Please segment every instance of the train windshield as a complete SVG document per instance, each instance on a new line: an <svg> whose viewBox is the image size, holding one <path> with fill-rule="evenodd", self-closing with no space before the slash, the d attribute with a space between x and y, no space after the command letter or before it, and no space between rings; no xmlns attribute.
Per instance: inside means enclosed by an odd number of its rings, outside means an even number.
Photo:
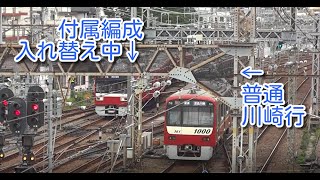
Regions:
<svg viewBox="0 0 320 180"><path fill-rule="evenodd" d="M96 93L114 93L125 94L127 90L127 83L125 79L107 78L103 79L96 79Z"/></svg>
<svg viewBox="0 0 320 180"><path fill-rule="evenodd" d="M179 101L173 101L168 103L168 109L170 109L167 114L167 125L172 126L177 126L198 127L209 127L213 125L214 116L213 105L213 104L208 102L202 101L191 101L187 103L181 104L181 102ZM179 107L175 105L180 104Z"/></svg>
<svg viewBox="0 0 320 180"><path fill-rule="evenodd" d="M168 125L175 126L180 126L181 124L181 109L180 107L176 107L176 108L171 109L168 114Z"/></svg>
<svg viewBox="0 0 320 180"><path fill-rule="evenodd" d="M213 124L213 113L210 109L210 107L183 107L182 114L182 126L212 126Z"/></svg>

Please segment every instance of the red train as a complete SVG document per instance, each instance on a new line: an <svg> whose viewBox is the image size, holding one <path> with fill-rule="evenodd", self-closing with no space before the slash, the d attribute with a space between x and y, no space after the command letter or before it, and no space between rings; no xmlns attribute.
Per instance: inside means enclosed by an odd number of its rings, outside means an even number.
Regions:
<svg viewBox="0 0 320 180"><path fill-rule="evenodd" d="M127 99L128 101L127 92L127 77L96 77L95 80L95 93L94 91L95 97L95 109L96 113L100 116L125 116L127 113ZM159 88L157 89L150 90L143 93L143 104L148 103L144 108L149 108L155 106L155 99L153 96L154 91L161 89ZM172 62L168 59L162 66L149 72L158 73L163 72L167 72L173 68ZM185 65L192 61L193 57L191 54L185 56ZM160 81L166 80L159 77L153 77L151 83L156 81ZM175 57L175 61L179 64L179 60Z"/></svg>
<svg viewBox="0 0 320 180"><path fill-rule="evenodd" d="M229 117L225 118L224 116L228 113L229 108L225 105L219 102L219 101L216 97L201 89L187 89L175 93L166 99L166 110L164 128L164 143L166 154L169 159L190 160L209 160L212 156L214 150L217 145L219 140L223 138L223 134L229 130L231 120Z"/></svg>
<svg viewBox="0 0 320 180"><path fill-rule="evenodd" d="M127 96L127 77L118 77L114 76L112 77L96 77L95 82L95 109L96 113L100 116L126 116L127 112L127 104L128 99ZM144 108L150 107L155 104L155 100L153 97L153 93L161 88L153 88L155 89L145 91L142 96L143 104L147 103Z"/></svg>

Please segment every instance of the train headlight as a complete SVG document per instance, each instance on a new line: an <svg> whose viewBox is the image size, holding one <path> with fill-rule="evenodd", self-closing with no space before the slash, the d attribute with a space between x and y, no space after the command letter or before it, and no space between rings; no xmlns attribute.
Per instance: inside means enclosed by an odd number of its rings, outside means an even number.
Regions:
<svg viewBox="0 0 320 180"><path fill-rule="evenodd" d="M205 141L210 141L210 138L208 137L203 137L202 140Z"/></svg>
<svg viewBox="0 0 320 180"><path fill-rule="evenodd" d="M105 99L102 97L96 97L96 100L99 101L103 101Z"/></svg>
<svg viewBox="0 0 320 180"><path fill-rule="evenodd" d="M26 161L27 159L27 157L25 155L23 158L23 161Z"/></svg>
<svg viewBox="0 0 320 180"><path fill-rule="evenodd" d="M127 98L125 97L120 97L120 101L127 101Z"/></svg>
<svg viewBox="0 0 320 180"><path fill-rule="evenodd" d="M169 136L169 140L175 140L177 138L174 136Z"/></svg>
<svg viewBox="0 0 320 180"><path fill-rule="evenodd" d="M192 150L192 145L185 145L185 150Z"/></svg>

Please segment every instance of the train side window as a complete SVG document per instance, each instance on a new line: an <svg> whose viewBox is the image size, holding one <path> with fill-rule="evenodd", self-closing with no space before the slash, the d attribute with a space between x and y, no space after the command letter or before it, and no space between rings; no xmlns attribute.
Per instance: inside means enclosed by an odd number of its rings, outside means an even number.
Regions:
<svg viewBox="0 0 320 180"><path fill-rule="evenodd" d="M222 104L221 105L222 109L221 107L222 115L223 118L221 118L221 121L223 121L225 117L226 113L225 115L225 106L226 105Z"/></svg>
<svg viewBox="0 0 320 180"><path fill-rule="evenodd" d="M225 115L225 106L226 105L222 104L222 113L224 117Z"/></svg>
<svg viewBox="0 0 320 180"><path fill-rule="evenodd" d="M218 107L219 109L220 110L216 112L220 115L216 117L218 118L216 118L217 120L218 127L220 124L221 118L220 108L221 110L220 106L221 107L220 103ZM218 119L219 117L220 119Z"/></svg>

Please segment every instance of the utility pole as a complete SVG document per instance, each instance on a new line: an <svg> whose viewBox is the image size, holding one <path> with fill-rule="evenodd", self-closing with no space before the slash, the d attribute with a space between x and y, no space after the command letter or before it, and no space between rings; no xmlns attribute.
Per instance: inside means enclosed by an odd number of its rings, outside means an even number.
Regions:
<svg viewBox="0 0 320 180"><path fill-rule="evenodd" d="M135 139L134 146L134 160L139 163L142 155L142 109L142 94L146 88L148 84L148 79L147 74L143 73L145 74L141 74L138 80L137 84L135 88L134 95L135 100L134 109L134 141Z"/></svg>
<svg viewBox="0 0 320 180"><path fill-rule="evenodd" d="M0 44L4 43L3 42L3 38L2 33L3 35L2 25L3 27L2 18L2 7L0 7Z"/></svg>
<svg viewBox="0 0 320 180"><path fill-rule="evenodd" d="M32 12L33 14L33 9L34 8L30 7L30 34L31 44L33 44L33 19Z"/></svg>
<svg viewBox="0 0 320 180"><path fill-rule="evenodd" d="M312 109L312 115L319 116L319 100L320 102L319 95L319 85L320 81L319 77L316 77L313 76L312 79L312 85L311 98L312 106L311 111ZM319 76L320 74L320 67L319 69L320 63L320 53L315 53L313 54L312 63L312 75L317 75ZM316 33L314 44L314 50L315 52L319 52L318 47L319 49L319 39L318 41L319 36L317 35L319 31L319 20L318 18L315 22L314 27ZM311 117L309 117L308 127L308 131L310 131L311 125L312 124L317 124L315 123L319 122L319 118Z"/></svg>
<svg viewBox="0 0 320 180"><path fill-rule="evenodd" d="M48 121L48 167L49 173L52 173L53 167L53 150L54 152L53 145L53 135L52 118L52 114L53 106L52 101L53 81L53 77L54 76L50 75L48 77L48 95L47 93L48 105L47 111ZM52 62L49 61L49 72L53 72L53 67Z"/></svg>
<svg viewBox="0 0 320 180"><path fill-rule="evenodd" d="M134 125L128 128L128 134L131 138L131 146L133 149L133 159L135 159L135 143L136 139L135 132L135 128L134 124L133 124L135 119L135 98L134 93L132 96L133 90L133 86L134 84L133 79L134 81L134 76L132 75L127 77L127 93L128 105L128 109L127 124L131 125L132 124ZM135 7L131 7L131 18L137 17L137 8ZM130 72L132 73L133 70L132 63L130 67ZM130 106L129 104L130 102Z"/></svg>
<svg viewBox="0 0 320 180"><path fill-rule="evenodd" d="M295 147L295 131L294 127L291 127L287 129L287 139L288 153L287 151L288 159L288 170L290 173L290 169L294 171L294 167ZM288 104L295 104L295 93L296 86L295 84L296 78L292 76L289 76L288 79ZM296 60L296 53L294 52L290 53L289 51L289 56L288 61L294 62L293 63L290 67L289 65L289 70L288 74L290 75L294 75L295 74L296 66L295 64ZM295 32L295 25L296 9L297 8L293 7L291 9L291 18L292 16L290 23L292 32ZM293 123L295 118L293 118L292 117Z"/></svg>
<svg viewBox="0 0 320 180"><path fill-rule="evenodd" d="M249 147L248 155L248 159L246 165L247 172L254 172L255 166L254 167L255 161L256 144L254 142L254 135L255 129L259 129L253 127L255 126L249 125L249 142L248 149ZM256 17L256 7L252 7L251 10L251 24L250 39L250 43L254 43L255 35L256 31L255 27ZM255 68L255 61L254 52L254 48L252 48L249 64L252 68ZM249 83L253 84L254 82L254 80L253 80ZM255 117L254 117L255 119L257 118Z"/></svg>
<svg viewBox="0 0 320 180"><path fill-rule="evenodd" d="M147 7L146 12L147 10L147 28L151 27L150 26L150 7Z"/></svg>
<svg viewBox="0 0 320 180"><path fill-rule="evenodd" d="M288 170L290 173L290 170L294 170L294 166L295 148L295 127L291 126L293 127L288 128L287 131L287 137L288 153L287 151L288 159ZM296 78L292 76L289 76L288 79L288 104L295 104L295 91L296 87L295 82ZM290 75L295 75L296 65L294 64L289 67L289 71L288 74ZM293 53L291 57L289 55L289 61L294 62L295 62L295 53ZM295 122L295 119L297 118L292 118L292 121Z"/></svg>
<svg viewBox="0 0 320 180"><path fill-rule="evenodd" d="M237 160L237 148L239 145L239 141L237 135L238 124L237 122L239 110L235 109L234 109L232 113L232 117L233 121L232 124L233 128L232 129L233 136L232 143L232 173L236 173L238 171ZM234 76L233 87L234 85L233 95L235 100L235 104L236 104L236 100L238 96L238 89L237 91L238 83L238 78L237 76L238 72L238 68L239 56L238 58L237 53L235 50L234 61ZM239 15L240 11L239 7L236 7L234 11L234 41L239 42Z"/></svg>

